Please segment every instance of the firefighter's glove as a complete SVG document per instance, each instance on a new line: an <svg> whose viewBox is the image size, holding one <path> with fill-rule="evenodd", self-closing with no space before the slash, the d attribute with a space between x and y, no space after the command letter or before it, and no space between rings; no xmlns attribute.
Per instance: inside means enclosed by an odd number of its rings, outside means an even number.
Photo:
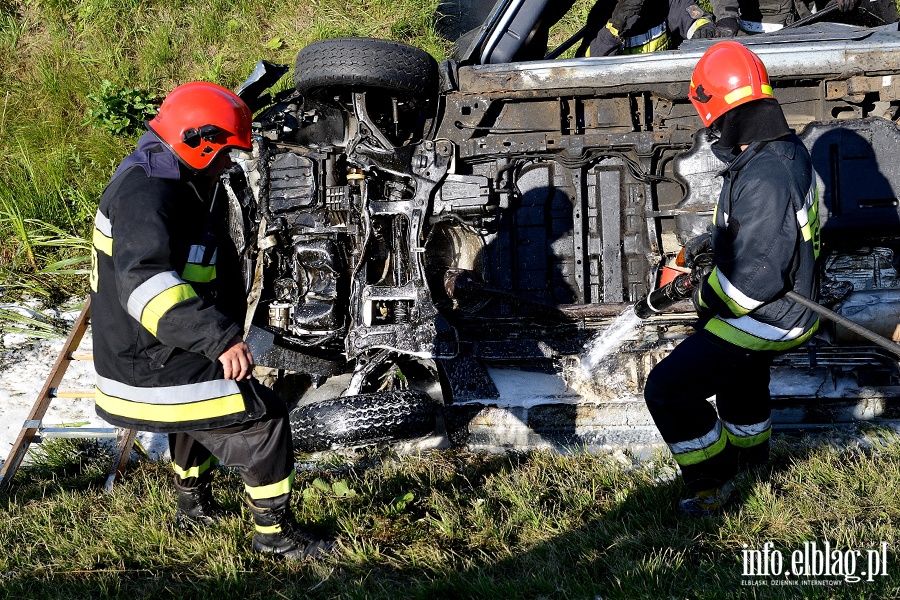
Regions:
<svg viewBox="0 0 900 600"><path fill-rule="evenodd" d="M715 261L714 256L711 252L698 255L694 257L691 266L691 277L696 286L700 286L715 266Z"/></svg>
<svg viewBox="0 0 900 600"><path fill-rule="evenodd" d="M627 23L630 18L639 15L645 0L619 0L612 12L609 23L615 31L612 32L619 37L623 37L623 33L626 28Z"/></svg>
<svg viewBox="0 0 900 600"><path fill-rule="evenodd" d="M693 268L695 259L701 255L712 254L713 251L710 232L705 232L689 240L684 247L684 267Z"/></svg>
<svg viewBox="0 0 900 600"><path fill-rule="evenodd" d="M716 37L717 29L715 25L710 21L706 19L703 19L704 23L697 28L692 35L690 39L710 39Z"/></svg>
<svg viewBox="0 0 900 600"><path fill-rule="evenodd" d="M838 6L841 12L848 12L854 9L858 4L858 0L837 0Z"/></svg>
<svg viewBox="0 0 900 600"><path fill-rule="evenodd" d="M738 19L731 17L719 19L716 23L715 32L715 38L730 38L735 36L739 30Z"/></svg>

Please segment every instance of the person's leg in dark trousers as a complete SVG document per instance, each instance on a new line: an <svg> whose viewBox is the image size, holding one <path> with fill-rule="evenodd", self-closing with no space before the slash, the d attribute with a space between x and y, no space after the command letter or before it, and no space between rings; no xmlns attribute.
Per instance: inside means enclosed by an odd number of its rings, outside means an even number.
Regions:
<svg viewBox="0 0 900 600"><path fill-rule="evenodd" d="M175 485L178 496L178 509L175 523L181 527L196 524L209 525L222 517L222 509L213 499L210 486L215 468L221 459L228 466L237 468L243 479L250 497L288 496L293 478L293 456L289 425L285 405L272 391L256 384L246 384L244 393L254 393L262 400L266 410L263 418L229 427L169 434L170 449L175 473Z"/></svg>
<svg viewBox="0 0 900 600"><path fill-rule="evenodd" d="M737 474L741 457L759 461L768 450L770 400L768 391L770 356L735 347L700 333L686 339L651 371L645 387L645 399L654 421L681 469L684 481L692 494L699 494L722 488ZM716 395L718 412L706 399Z"/></svg>
<svg viewBox="0 0 900 600"><path fill-rule="evenodd" d="M731 479L737 472L736 457L727 442L727 437L715 409L708 400L722 388L733 382L737 368L736 357L700 334L695 334L684 340L666 357L652 369L645 385L644 395L651 416L681 469L685 484L693 491L715 487Z"/></svg>
<svg viewBox="0 0 900 600"><path fill-rule="evenodd" d="M185 488L191 488L206 484L212 480L215 469L218 464L218 459L206 448L194 439L189 433L182 432L169 434L169 444L176 484Z"/></svg>
<svg viewBox="0 0 900 600"><path fill-rule="evenodd" d="M719 416L728 437L729 444L735 447L740 471L762 466L768 462L771 431L771 399L769 387L773 354L748 351L742 365L738 385L723 386L716 394L716 404Z"/></svg>
<svg viewBox="0 0 900 600"><path fill-rule="evenodd" d="M223 509L212 497L211 483L218 460L208 449L194 439L190 433L181 432L169 434L169 443L173 469L175 473L174 480L177 496L176 526L182 529L186 529L194 525L211 525L223 517Z"/></svg>
<svg viewBox="0 0 900 600"><path fill-rule="evenodd" d="M222 465L236 468L244 481L248 496L252 499L264 499L289 493L294 471L293 448L286 406L275 393L261 385L253 383L251 393L256 393L266 407L265 415L260 419L233 426L207 430L192 431L186 434L213 454Z"/></svg>
<svg viewBox="0 0 900 600"><path fill-rule="evenodd" d="M266 407L264 418L230 427L188 432L191 438L219 459L222 465L236 468L244 481L248 504L256 527L253 543L254 550L279 554L292 558L314 557L332 549L334 543L321 540L299 529L290 510L290 502L294 476L293 448L287 407L275 393L254 381L250 384L248 393L255 393Z"/></svg>

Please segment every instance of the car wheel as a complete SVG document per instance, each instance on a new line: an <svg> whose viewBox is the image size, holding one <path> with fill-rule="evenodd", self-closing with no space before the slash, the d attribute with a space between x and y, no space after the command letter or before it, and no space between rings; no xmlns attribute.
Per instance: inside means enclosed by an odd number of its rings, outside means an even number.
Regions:
<svg viewBox="0 0 900 600"><path fill-rule="evenodd" d="M361 446L378 442L395 441L420 437L431 433L436 427L436 403L427 393L415 390L366 393L357 395L340 397L298 406L289 413L294 447L303 451L317 451L335 448Z"/></svg>
<svg viewBox="0 0 900 600"><path fill-rule="evenodd" d="M423 100L433 97L437 93L438 73L436 60L425 51L402 43L372 38L334 38L320 41L306 46L297 54L294 74L296 87L301 94L318 101L333 102L335 97L354 91L378 90L391 95L399 95L411 100Z"/></svg>

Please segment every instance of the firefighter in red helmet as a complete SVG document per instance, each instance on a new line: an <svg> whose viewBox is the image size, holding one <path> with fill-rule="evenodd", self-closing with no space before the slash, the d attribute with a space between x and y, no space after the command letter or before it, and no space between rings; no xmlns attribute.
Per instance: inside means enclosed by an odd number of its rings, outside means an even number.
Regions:
<svg viewBox="0 0 900 600"><path fill-rule="evenodd" d="M236 468L244 480L248 505L256 526L252 548L293 558L317 557L334 546L301 530L294 520L289 505L294 474L293 451L286 406L273 392L252 378L253 358L241 335L246 303L237 257L215 203L219 177L230 163L230 149L251 149L251 112L245 103L232 92L210 82L193 82L179 86L167 96L133 152L119 166L102 195L95 219L91 283L92 329L97 377L95 396L97 414L114 425L146 431L168 433L177 495L176 524L183 528L214 524L223 514L209 487L218 462Z"/></svg>
<svg viewBox="0 0 900 600"><path fill-rule="evenodd" d="M694 516L708 515L724 507L735 491L734 478L742 470L767 463L771 431L769 382L771 362L777 353L794 348L814 334L819 324L814 312L784 297L791 290L813 299L817 299L818 205L815 176L808 150L790 128L776 99L765 66L753 52L734 40L711 45L696 65L690 84L690 100L713 137L718 137L711 150L726 165L720 173L725 181L712 217L708 244L688 244L693 248L706 248L691 255L700 283L693 297L698 316L698 332L683 341L649 373L644 396L655 423L679 465L689 494L680 504L682 510ZM707 401L715 395L715 407Z"/></svg>

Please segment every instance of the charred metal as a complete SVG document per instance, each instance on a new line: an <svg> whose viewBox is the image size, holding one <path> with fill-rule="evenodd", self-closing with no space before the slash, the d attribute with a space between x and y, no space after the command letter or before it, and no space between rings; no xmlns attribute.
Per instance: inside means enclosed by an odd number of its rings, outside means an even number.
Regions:
<svg viewBox="0 0 900 600"><path fill-rule="evenodd" d="M315 69L296 74L297 89L277 94L256 119L253 151L242 154L226 181L232 237L242 254L253 312L247 321L270 332L287 353L267 352L268 367L292 371L308 356L318 375L333 376L337 363L353 379L334 395L373 393L398 373L421 373L404 384L425 389L443 404L451 438L476 445L489 423L510 420L524 427L521 439L605 444L623 427L634 440L655 436L645 415L637 413L643 377L689 331L694 314L688 302L649 320L620 351L616 367L627 379L615 390L568 385L567 366L612 318L658 285L660 268L670 263L683 244L706 227L721 186L710 140L686 97L690 73L707 44L692 41L676 51L653 55L477 66L434 65L431 84L402 81L337 82L334 88L320 87ZM824 241L823 278L853 283L853 293L837 300L836 311L895 340L900 336L900 283L896 275L900 237L900 167L895 159L900 143L900 32L819 24L778 37L759 35L747 41L767 65L788 121L811 150L818 180ZM893 398L900 379L896 359L835 327L778 360L772 392L784 403L784 420L813 418L807 401ZM395 47L359 49L359 62L373 70L396 70L398 60L417 64ZM535 381L524 407L507 374ZM836 403L814 418L840 418L854 411Z"/></svg>

